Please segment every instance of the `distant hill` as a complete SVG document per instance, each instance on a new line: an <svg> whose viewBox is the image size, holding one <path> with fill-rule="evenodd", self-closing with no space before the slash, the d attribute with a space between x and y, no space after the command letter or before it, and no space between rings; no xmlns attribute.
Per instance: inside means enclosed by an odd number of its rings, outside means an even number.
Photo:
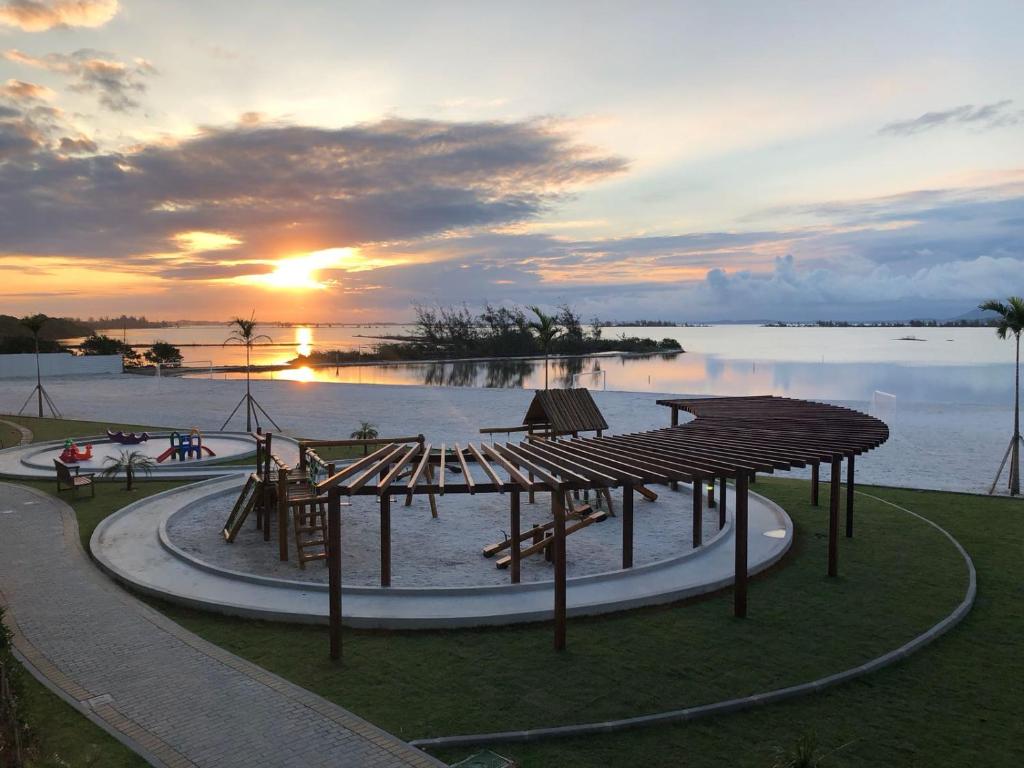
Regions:
<svg viewBox="0 0 1024 768"><path fill-rule="evenodd" d="M79 321L68 318L49 318L40 331L40 339L53 340L70 338L85 337L94 333L94 329ZM20 324L19 318L7 315L0 315L0 337L31 337L31 332Z"/></svg>
<svg viewBox="0 0 1024 768"><path fill-rule="evenodd" d="M957 321L965 320L966 321L993 321L999 318L997 313L987 310L983 310L979 308L974 309L951 319Z"/></svg>

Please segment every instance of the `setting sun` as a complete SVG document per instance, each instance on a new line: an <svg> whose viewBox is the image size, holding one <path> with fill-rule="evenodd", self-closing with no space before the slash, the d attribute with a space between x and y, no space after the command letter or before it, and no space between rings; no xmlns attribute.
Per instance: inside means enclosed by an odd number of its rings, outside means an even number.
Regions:
<svg viewBox="0 0 1024 768"><path fill-rule="evenodd" d="M327 269L340 269L351 270L358 265L360 258L357 248L332 248L279 260L271 273L257 275L246 275L235 279L236 282L296 290L322 290L336 284L337 280L321 278L319 271Z"/></svg>

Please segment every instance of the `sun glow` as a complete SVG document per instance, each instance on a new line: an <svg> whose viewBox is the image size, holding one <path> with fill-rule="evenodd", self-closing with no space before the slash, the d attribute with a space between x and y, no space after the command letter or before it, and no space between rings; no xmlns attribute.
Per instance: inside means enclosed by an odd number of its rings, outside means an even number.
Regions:
<svg viewBox="0 0 1024 768"><path fill-rule="evenodd" d="M347 272L361 272L404 262L399 259L384 259L364 256L357 248L344 247L324 249L299 256L284 258L274 263L272 272L255 275L245 275L233 278L233 282L274 288L298 290L322 290L337 284L337 280L324 278L319 273L323 270L337 270Z"/></svg>

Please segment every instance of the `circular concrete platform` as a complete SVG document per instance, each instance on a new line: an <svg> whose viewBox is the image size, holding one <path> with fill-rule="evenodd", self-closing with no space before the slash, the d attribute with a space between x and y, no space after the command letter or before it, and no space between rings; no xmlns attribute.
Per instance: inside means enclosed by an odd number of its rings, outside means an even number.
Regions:
<svg viewBox="0 0 1024 768"><path fill-rule="evenodd" d="M203 454L201 458L187 457L183 462L174 456L167 456L156 464L148 477L163 479L203 479L251 471L251 467L232 462L256 456L253 437L247 432L207 432L202 435ZM23 445L0 451L0 475L22 479L53 478L55 473L53 461L60 457L66 441L62 439ZM134 445L121 444L110 440L106 435L77 437L72 440L83 451L87 445L92 445L92 458L76 463L81 473L100 473L109 463L107 458L116 458L122 450L139 451L156 461L170 449L170 432L152 432L148 440ZM298 449L295 441L283 436L275 436L277 452L286 460L297 459Z"/></svg>
<svg viewBox="0 0 1024 768"><path fill-rule="evenodd" d="M229 546L222 539L219 530L242 481L237 476L204 481L137 501L103 521L93 534L90 548L103 569L132 588L175 602L227 614L275 620L326 623L329 605L323 562L309 563L306 570L276 560L276 542L266 543L252 532L252 520L244 524L249 537ZM411 629L520 623L551 617L553 594L549 565L537 556L524 565L524 584L509 585L508 575L480 554L480 541L491 541L502 511L469 506L461 514L454 508L455 497L439 498L440 518L433 521L424 507L393 505L393 587L372 586L377 556L372 509L361 509L359 499L342 511L349 533L343 536L343 621L350 626ZM591 526L568 538L569 576L567 594L569 615L590 615L679 600L730 586L733 578L734 536L731 515L720 532L715 511L705 518L704 544L695 550L689 538L691 498L688 490L677 492L659 486L657 503L636 502L636 566L620 570L619 528L616 517ZM769 500L751 493L749 507L749 569L752 574L768 568L785 554L792 542L792 523L784 511ZM524 522L541 522L547 499L539 494L535 511L524 504ZM462 496L459 503L481 505L481 497ZM460 526L473 516L487 519L475 526ZM490 504L503 505L505 497L492 494ZM428 537L413 535L417 529L434 535L433 547ZM205 533L194 528L198 523L208 527Z"/></svg>

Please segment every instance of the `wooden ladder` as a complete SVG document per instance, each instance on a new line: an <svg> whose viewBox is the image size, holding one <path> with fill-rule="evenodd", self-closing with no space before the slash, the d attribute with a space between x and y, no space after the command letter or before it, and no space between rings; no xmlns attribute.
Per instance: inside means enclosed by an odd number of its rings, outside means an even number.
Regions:
<svg viewBox="0 0 1024 768"><path fill-rule="evenodd" d="M317 560L326 560L328 543L327 532L327 498L309 495L300 497L290 498L288 503L292 514L292 527L299 567L304 571L306 562Z"/></svg>

